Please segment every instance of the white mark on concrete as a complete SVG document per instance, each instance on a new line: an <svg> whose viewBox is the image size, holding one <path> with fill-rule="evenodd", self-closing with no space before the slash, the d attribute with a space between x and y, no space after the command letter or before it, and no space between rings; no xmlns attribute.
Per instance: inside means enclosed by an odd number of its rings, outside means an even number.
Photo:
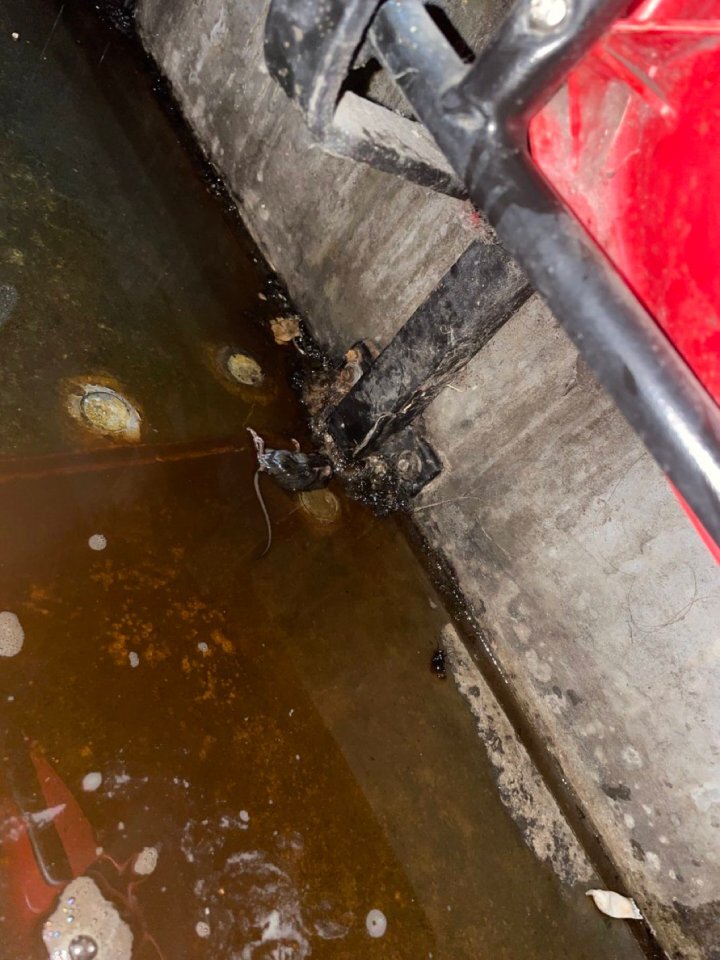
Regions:
<svg viewBox="0 0 720 960"><path fill-rule="evenodd" d="M24 644L25 634L22 626L16 614L10 611L2 611L0 614L0 656L7 657L12 657L17 655L21 651Z"/></svg>
<svg viewBox="0 0 720 960"><path fill-rule="evenodd" d="M383 912L378 909L371 909L368 913L366 919L366 928L370 937L377 938L384 936L387 928L387 919Z"/></svg>
<svg viewBox="0 0 720 960"><path fill-rule="evenodd" d="M99 788L103 779L101 772L94 771L85 775L82 781L82 789L86 792L94 792Z"/></svg>
<svg viewBox="0 0 720 960"><path fill-rule="evenodd" d="M655 853L651 851L650 852L646 851L645 857L647 863L653 871L659 871L661 864L659 856Z"/></svg>
<svg viewBox="0 0 720 960"><path fill-rule="evenodd" d="M531 649L525 652L525 659L529 670L534 678L540 682L545 683L549 682L552 677L552 670L548 663L539 658L535 650Z"/></svg>
<svg viewBox="0 0 720 960"><path fill-rule="evenodd" d="M528 754L516 736L505 714L452 626L443 628L443 644L451 664L453 676L458 688L469 704L476 721L479 734L497 775L500 797L515 821L520 824L525 841L541 861L548 861L562 880L568 883L589 881L593 874L590 865L575 836Z"/></svg>
<svg viewBox="0 0 720 960"><path fill-rule="evenodd" d="M107 545L107 538L102 534L92 534L88 540L88 545L92 551L102 551L106 549Z"/></svg>
<svg viewBox="0 0 720 960"><path fill-rule="evenodd" d="M626 827L631 830L635 827L635 820L633 816L629 813L625 813L623 818Z"/></svg>
<svg viewBox="0 0 720 960"><path fill-rule="evenodd" d="M634 747L627 745L622 752L622 758L626 766L633 768L641 768L643 765L643 761L638 751Z"/></svg>
<svg viewBox="0 0 720 960"><path fill-rule="evenodd" d="M144 876L148 876L153 873L157 866L159 854L157 848L151 846L143 848L136 858L133 867L134 872L138 875Z"/></svg>
<svg viewBox="0 0 720 960"><path fill-rule="evenodd" d="M691 796L696 807L701 813L707 813L711 807L720 803L720 785L716 782L707 782L691 791Z"/></svg>

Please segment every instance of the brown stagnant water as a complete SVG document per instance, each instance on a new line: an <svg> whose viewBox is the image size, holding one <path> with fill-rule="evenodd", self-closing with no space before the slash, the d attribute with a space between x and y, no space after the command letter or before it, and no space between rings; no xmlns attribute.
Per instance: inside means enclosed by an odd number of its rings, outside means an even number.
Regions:
<svg viewBox="0 0 720 960"><path fill-rule="evenodd" d="M452 683L432 676L429 660L448 615L393 519L380 521L341 496L340 520L324 527L311 519L295 497L265 483L275 542L263 559L264 524L252 488L254 461L243 427L249 425L283 443L304 435L300 409L287 383L292 349L275 347L263 323L277 312L254 246L212 193L156 98L151 77L135 45L79 4L0 0L0 286L2 382L0 429L0 609L17 614L26 637L20 654L0 659L2 741L0 957L5 960L46 957L41 928L73 876L85 871L115 904L134 934L135 958L443 958L631 958L637 951L624 926L599 916L580 888L568 888L532 854L503 806L470 713ZM91 434L68 415L67 394L74 382L108 383L131 397L143 416L141 442L118 446ZM213 365L223 347L245 351L259 362L267 375L260 387L233 389ZM28 847L22 818L55 806L55 820L34 828L41 847ZM154 847L158 866L146 878L132 874L134 856ZM369 938L365 918L375 908L388 918L384 937ZM97 790L82 789L87 774L102 774ZM105 550L91 550L88 540L99 533L107 539ZM41 879L39 860L56 884Z"/></svg>

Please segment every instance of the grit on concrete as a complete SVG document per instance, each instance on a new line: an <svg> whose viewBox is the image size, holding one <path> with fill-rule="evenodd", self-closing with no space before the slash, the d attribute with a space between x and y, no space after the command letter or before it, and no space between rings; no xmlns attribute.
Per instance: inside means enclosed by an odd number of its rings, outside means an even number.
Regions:
<svg viewBox="0 0 720 960"><path fill-rule="evenodd" d="M720 789L718 683L720 676L720 583L718 571L641 445L593 381L549 313L533 299L434 404L426 416L430 437L447 462L445 472L420 501L416 521L451 562L505 676L565 772L612 857L669 951L680 957L720 957L720 843ZM262 32L266 3L140 0L139 21L144 42L167 77L199 139L237 197L247 223L322 341L337 353L364 335L384 343L422 300L473 237L467 206L325 154L313 146L298 114L269 79L262 59ZM479 4L451 4L468 21L484 27Z"/></svg>

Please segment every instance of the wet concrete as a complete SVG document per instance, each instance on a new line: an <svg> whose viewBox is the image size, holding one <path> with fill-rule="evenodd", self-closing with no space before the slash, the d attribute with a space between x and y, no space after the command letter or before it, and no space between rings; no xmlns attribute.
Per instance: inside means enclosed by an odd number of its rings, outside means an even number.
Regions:
<svg viewBox="0 0 720 960"><path fill-rule="evenodd" d="M271 551L261 560L265 527L252 487L254 456L244 428L248 423L280 442L304 436L301 412L286 382L292 347L276 348L263 323L277 311L252 245L207 188L153 96L151 79L133 46L75 5L6 0L0 5L0 94L7 123L2 137L0 282L16 291L1 300L3 389L0 423L1 609L17 615L24 642L0 660L3 768L0 807L0 958L35 960L47 956L40 932L47 917L70 923L66 884L80 875L90 878L133 935L134 957L300 958L306 956L414 958L629 958L640 955L625 926L598 915L580 885L562 881L531 849L503 804L473 716L451 677L440 681L430 669L431 656L449 621L439 598L393 520L379 521L342 497L334 523L313 520L295 496L264 484L275 535ZM143 416L140 441L121 444L86 430L68 414L67 392L85 380L110 384L131 399ZM213 360L227 347L253 355L268 376L256 387L236 388L221 376ZM384 937L370 938L365 921L372 909L388 918Z"/></svg>

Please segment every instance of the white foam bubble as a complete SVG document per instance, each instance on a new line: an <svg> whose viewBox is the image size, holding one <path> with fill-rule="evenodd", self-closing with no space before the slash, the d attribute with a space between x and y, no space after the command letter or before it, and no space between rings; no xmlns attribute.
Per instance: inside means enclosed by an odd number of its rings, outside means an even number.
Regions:
<svg viewBox="0 0 720 960"><path fill-rule="evenodd" d="M203 938L209 938L211 930L209 924L203 921L199 921L196 925L195 928L197 936Z"/></svg>
<svg viewBox="0 0 720 960"><path fill-rule="evenodd" d="M157 865L159 853L156 847L145 847L136 857L133 869L136 874L144 876L148 876L153 873Z"/></svg>
<svg viewBox="0 0 720 960"><path fill-rule="evenodd" d="M94 792L99 788L102 782L102 773L95 771L86 774L82 781L82 787L85 792Z"/></svg>
<svg viewBox="0 0 720 960"><path fill-rule="evenodd" d="M94 534L88 538L88 545L92 551L103 551L107 546L107 538L102 534Z"/></svg>
<svg viewBox="0 0 720 960"><path fill-rule="evenodd" d="M138 653L134 651L130 651L128 655L129 664L132 668L136 668L140 664L140 659Z"/></svg>
<svg viewBox="0 0 720 960"><path fill-rule="evenodd" d="M15 613L8 611L2 611L0 614L0 656L9 657L16 656L22 649L24 642L25 636L23 628L18 618Z"/></svg>
<svg viewBox="0 0 720 960"><path fill-rule="evenodd" d="M366 929L371 938L381 938L385 934L387 927L387 919L383 912L378 909L371 909L367 915L366 920Z"/></svg>
<svg viewBox="0 0 720 960"><path fill-rule="evenodd" d="M79 877L71 882L62 893L57 908L44 925L42 935L49 958L67 958L72 955L69 948L73 940L88 938L99 947L103 960L131 960L133 936L129 926L122 919L113 904L106 900L93 880L87 877Z"/></svg>

